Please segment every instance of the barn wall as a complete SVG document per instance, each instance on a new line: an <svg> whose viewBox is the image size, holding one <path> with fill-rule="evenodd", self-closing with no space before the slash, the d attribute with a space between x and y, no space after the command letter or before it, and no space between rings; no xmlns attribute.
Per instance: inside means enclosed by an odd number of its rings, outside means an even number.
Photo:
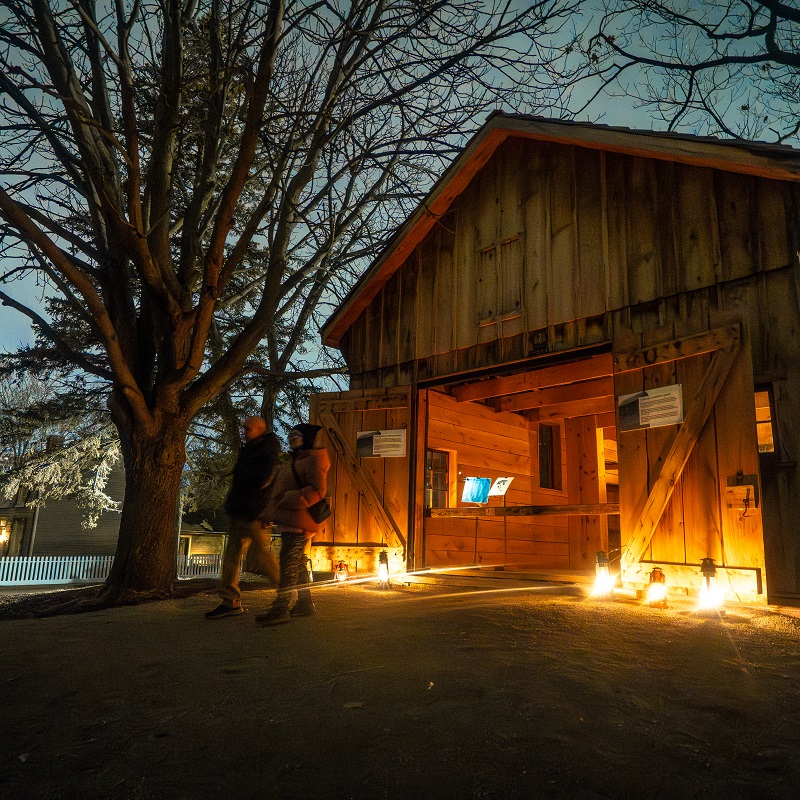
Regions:
<svg viewBox="0 0 800 800"><path fill-rule="evenodd" d="M708 555L726 564L767 565L770 597L800 597L800 544L795 532L800 506L800 426L793 421L800 418L800 317L798 313L800 188L792 183L660 160L511 137L503 144L344 336L341 344L356 388L412 385L543 355L612 342L614 348L644 347L739 321L743 347L730 380L699 439L648 550L647 558L690 564ZM619 444L619 473L646 476L621 492L620 528L629 532L657 476L676 429L663 429L622 435ZM699 386L711 355L682 360L617 377L616 394L681 382L685 396ZM739 469L761 476L760 520L740 520L724 503L725 481ZM752 405L753 386L773 391L780 452L771 460L757 455ZM763 542L756 531L763 519Z"/></svg>
<svg viewBox="0 0 800 800"><path fill-rule="evenodd" d="M790 183L710 169L550 143L510 138L498 151L353 325L341 343L356 387L400 385L496 363L608 340L608 312L751 279L792 264L797 232L796 191Z"/></svg>
<svg viewBox="0 0 800 800"><path fill-rule="evenodd" d="M386 535L363 493L354 481L348 463L353 464L323 432L323 438L331 459L331 468L328 475L328 493L333 512L315 538L315 547L329 550L332 558L342 548L379 545L387 541ZM361 431L410 429L410 399L406 386L402 391L353 391L312 395L310 419L322 424L320 414L332 414L343 438L354 451L357 433ZM353 459L375 488L378 501L396 523L402 536L407 540L408 533L409 473L411 440L408 434L406 457ZM323 558L314 568L329 569L331 565Z"/></svg>

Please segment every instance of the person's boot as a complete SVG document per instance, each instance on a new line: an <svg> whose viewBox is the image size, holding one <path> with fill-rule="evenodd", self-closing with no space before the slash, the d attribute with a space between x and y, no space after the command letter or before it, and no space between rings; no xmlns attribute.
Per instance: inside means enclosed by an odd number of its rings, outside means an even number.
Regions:
<svg viewBox="0 0 800 800"><path fill-rule="evenodd" d="M315 606L311 598L303 598L301 597L295 606L291 609L290 614L291 617L305 617L314 616L316 612Z"/></svg>
<svg viewBox="0 0 800 800"><path fill-rule="evenodd" d="M273 606L264 613L256 616L255 619L256 624L260 626L272 626L287 623L291 620L289 609L282 605L277 607Z"/></svg>
<svg viewBox="0 0 800 800"><path fill-rule="evenodd" d="M222 603L204 615L206 619L217 619L242 614L244 610L241 605L235 606L224 603Z"/></svg>

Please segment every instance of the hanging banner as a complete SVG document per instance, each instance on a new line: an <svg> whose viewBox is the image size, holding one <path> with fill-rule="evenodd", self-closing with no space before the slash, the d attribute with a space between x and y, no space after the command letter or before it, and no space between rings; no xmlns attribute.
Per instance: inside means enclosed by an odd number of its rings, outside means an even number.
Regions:
<svg viewBox="0 0 800 800"><path fill-rule="evenodd" d="M618 398L619 416L619 429L623 431L657 427L682 423L684 418L682 394L682 388L681 384L676 384L647 390L633 394L623 395Z"/></svg>
<svg viewBox="0 0 800 800"><path fill-rule="evenodd" d="M356 445L356 456L360 458L379 457L385 458L406 456L406 429L393 430L365 431L357 432Z"/></svg>

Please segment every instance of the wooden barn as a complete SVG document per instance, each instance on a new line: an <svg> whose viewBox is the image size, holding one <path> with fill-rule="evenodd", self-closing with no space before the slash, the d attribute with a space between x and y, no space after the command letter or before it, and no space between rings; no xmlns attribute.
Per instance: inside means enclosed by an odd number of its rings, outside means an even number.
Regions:
<svg viewBox="0 0 800 800"><path fill-rule="evenodd" d="M608 553L623 585L643 589L658 566L672 589L692 595L700 587L703 559L713 559L718 580L733 600L787 603L800 598L800 477L798 470L800 399L800 263L800 152L786 147L497 114L490 118L322 328L324 343L341 349L351 374L351 391L314 396L311 418L324 426L333 462L330 490L334 513L315 542L314 564L322 570L343 559L352 571L374 572L379 551L387 550L393 569L510 569L549 578L592 577L598 552Z"/></svg>

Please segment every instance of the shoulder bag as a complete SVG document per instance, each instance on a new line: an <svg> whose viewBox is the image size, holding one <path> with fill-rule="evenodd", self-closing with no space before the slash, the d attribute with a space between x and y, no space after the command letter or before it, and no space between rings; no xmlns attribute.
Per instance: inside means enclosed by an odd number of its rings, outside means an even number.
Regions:
<svg viewBox="0 0 800 800"><path fill-rule="evenodd" d="M330 517L332 512L327 498L323 498L312 505L308 506L307 510L313 521L318 524ZM296 470L293 459L290 463L291 468L296 482L301 489L304 487Z"/></svg>

